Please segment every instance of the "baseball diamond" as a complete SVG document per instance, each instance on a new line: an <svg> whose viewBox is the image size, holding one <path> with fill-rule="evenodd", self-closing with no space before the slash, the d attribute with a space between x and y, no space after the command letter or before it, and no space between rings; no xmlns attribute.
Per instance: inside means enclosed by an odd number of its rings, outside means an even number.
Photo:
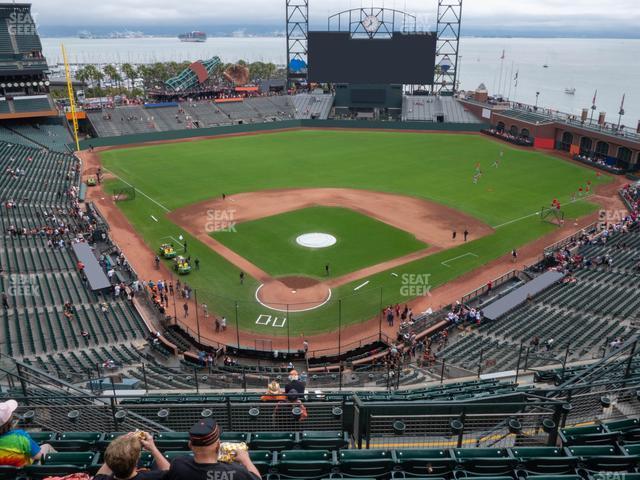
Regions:
<svg viewBox="0 0 640 480"><path fill-rule="evenodd" d="M40 0L33 17L30 3L0 3L0 462L0 480L115 480L640 480L640 126L637 122L637 50L637 2L500 2L460 0L425 2L363 2L351 9L344 0L119 1ZM324 22L313 9L332 8ZM484 32L504 38L460 37ZM51 61L61 41L61 60ZM41 41L39 27L52 36Z"/></svg>
<svg viewBox="0 0 640 480"><path fill-rule="evenodd" d="M168 235L186 237L189 255L200 260L200 269L191 273L188 281L212 314L236 318L242 330L275 337L319 334L337 329L339 305L342 326L370 321L380 315L381 305L415 303L419 311L439 307L426 296L415 298L405 296L401 278L402 273L429 274L433 289L558 229L531 214L554 198L562 199L567 218L576 220L599 209L588 196L571 199L578 186L591 182L596 189L610 181L608 177L537 152L505 147L486 137L453 134L312 130L269 133L140 147L108 149L99 153L103 166L114 175L104 188L117 190L122 182L134 184L143 194L118 206L150 248ZM333 234L339 242L329 248L308 251L294 243L298 235L316 230ZM255 322L260 315L288 309L296 314L288 317L288 331ZM314 278L314 285L303 288L288 288L278 277ZM213 323L201 327L201 336L215 338ZM472 181L479 164L484 173L477 184ZM504 151L499 169L491 166L500 151ZM248 275L241 285L237 280L240 270ZM366 286L353 291L366 280Z"/></svg>

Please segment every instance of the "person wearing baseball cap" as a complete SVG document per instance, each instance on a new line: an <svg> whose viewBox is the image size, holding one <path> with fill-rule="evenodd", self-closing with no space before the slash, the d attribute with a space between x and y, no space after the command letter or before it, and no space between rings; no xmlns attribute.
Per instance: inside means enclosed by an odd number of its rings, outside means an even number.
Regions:
<svg viewBox="0 0 640 480"><path fill-rule="evenodd" d="M189 432L189 447L193 453L193 457L184 456L176 458L172 461L171 466L163 480L260 480L261 476L258 470L252 462L247 451L238 449L235 462L230 464L217 462L220 448L221 428L214 419L208 418L199 421L192 426Z"/></svg>
<svg viewBox="0 0 640 480"><path fill-rule="evenodd" d="M40 460L45 455L56 451L48 444L40 446L34 441L28 433L23 430L18 429L14 429L14 413L18 406L16 400L9 400L0 403L0 465L7 466L24 467Z"/></svg>
<svg viewBox="0 0 640 480"><path fill-rule="evenodd" d="M285 387L285 392L287 396L290 401L295 401L304 398L306 384L299 380L299 376L298 372L294 369L289 372L289 383Z"/></svg>

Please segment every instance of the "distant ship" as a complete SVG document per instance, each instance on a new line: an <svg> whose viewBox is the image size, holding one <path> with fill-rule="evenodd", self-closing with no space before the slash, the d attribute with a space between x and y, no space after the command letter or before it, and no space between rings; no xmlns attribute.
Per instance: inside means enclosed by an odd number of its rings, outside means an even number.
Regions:
<svg viewBox="0 0 640 480"><path fill-rule="evenodd" d="M183 34L178 37L182 42L186 42L203 43L207 41L207 34L204 32L198 31L195 31Z"/></svg>
<svg viewBox="0 0 640 480"><path fill-rule="evenodd" d="M565 88L564 93L570 95L575 95L576 91L576 89L574 88Z"/></svg>

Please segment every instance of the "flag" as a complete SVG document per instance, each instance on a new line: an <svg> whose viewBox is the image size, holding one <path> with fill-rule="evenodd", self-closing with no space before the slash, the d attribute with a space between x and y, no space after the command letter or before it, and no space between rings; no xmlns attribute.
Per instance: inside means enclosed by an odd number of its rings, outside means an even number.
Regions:
<svg viewBox="0 0 640 480"><path fill-rule="evenodd" d="M620 108L620 112L624 112L624 105L625 101L626 93L624 93L622 99ZM625 113L621 113L621 115L623 114Z"/></svg>
<svg viewBox="0 0 640 480"><path fill-rule="evenodd" d="M595 106L596 104L597 96L597 92L598 92L596 88L592 102L592 105Z"/></svg>
<svg viewBox="0 0 640 480"><path fill-rule="evenodd" d="M515 82L515 86L516 88L518 87L519 75L519 69L516 73L514 78Z"/></svg>
<svg viewBox="0 0 640 480"><path fill-rule="evenodd" d="M505 58L505 51L503 48L502 54L500 58L502 60L506 59Z"/></svg>

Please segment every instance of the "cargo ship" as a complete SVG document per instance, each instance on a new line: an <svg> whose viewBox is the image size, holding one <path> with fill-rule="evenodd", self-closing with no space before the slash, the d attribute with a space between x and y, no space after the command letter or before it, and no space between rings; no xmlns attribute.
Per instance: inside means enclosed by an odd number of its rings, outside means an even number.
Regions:
<svg viewBox="0 0 640 480"><path fill-rule="evenodd" d="M198 31L188 32L190 33L181 34L178 38L183 42L188 42L203 43L207 41L207 36L205 32Z"/></svg>

